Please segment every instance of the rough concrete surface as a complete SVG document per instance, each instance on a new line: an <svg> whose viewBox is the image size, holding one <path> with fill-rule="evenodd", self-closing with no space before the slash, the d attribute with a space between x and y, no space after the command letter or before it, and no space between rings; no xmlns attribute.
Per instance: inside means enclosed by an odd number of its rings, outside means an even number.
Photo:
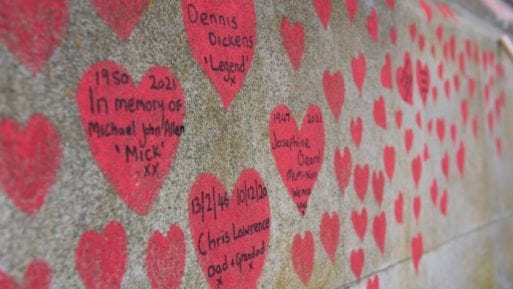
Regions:
<svg viewBox="0 0 513 289"><path fill-rule="evenodd" d="M0 288L23 284L21 288L333 288L513 288L513 80L513 60L496 41L504 33L511 35L511 24L498 22L478 1L327 0L219 1L129 1L114 9L101 0L75 1L45 0L43 6L0 0ZM135 137L94 139L83 126L94 118L124 122L137 121L137 132L145 121L159 123L162 115L152 112L103 115L89 112L89 89L106 98L137 96L155 100L182 99L186 108L162 116L184 126L183 134L147 139L162 147L158 177L139 177L151 160L128 162L113 147L139 143ZM181 7L187 3L236 18L241 35L254 35L252 49L211 49L198 27L188 23ZM310 192L308 197L291 198L285 179L288 168L300 170L294 149L272 149L274 135L309 139L313 165L303 165L318 175L313 183L288 183ZM230 232L231 224L246 225L269 218L271 227L237 240L224 240L203 256L198 245L201 232ZM240 62L240 53L246 56L245 73L235 73L235 85L230 85L201 61L207 54ZM227 194L231 208L223 208L218 198L219 217L202 220L193 199L214 188ZM248 252L263 242L263 254L243 264L244 271L227 263L227 270L210 278L205 268L239 252ZM268 193L261 201L235 207L233 187L243 188L245 180L263 185ZM335 86L335 96L343 95L343 104L330 105L322 82L325 70L343 75L343 88ZM95 72L105 67L129 74L128 84L113 86L98 84ZM292 25L300 21L304 30L304 53L294 68L299 33L287 37L283 27L284 15ZM151 90L151 78L144 75L154 66L168 67L151 75L175 80L179 88ZM292 119L284 125L276 123L277 106L286 104L301 130L299 136ZM365 57L364 83L360 92L354 77L357 56ZM418 61L427 65L430 80L423 103ZM395 160L391 176L384 157L385 147L394 148ZM363 123L361 142L358 146L351 128L359 116ZM335 166L336 153L347 147L352 160ZM325 213L337 214L340 222L322 228ZM403 79L406 51L410 56L410 81ZM148 249L156 231L163 232L155 251ZM315 8L331 14L325 28ZM357 250L363 251L362 272L358 272ZM41 261L35 271L25 271L34 260ZM390 57L390 73L383 72L387 53ZM379 191L378 171L383 174L383 195ZM368 178L361 177L359 169L368 165ZM42 20L33 27L24 25L29 19ZM390 38L390 28L396 28L396 43ZM363 194L356 192L364 182L369 182ZM373 33L372 15L374 10L378 20ZM354 221L366 209L365 221ZM304 212L296 207L297 203L308 204ZM358 3L352 22L351 4ZM339 173L344 165L349 167L349 174ZM339 119L331 107L340 108ZM177 226L166 240L171 225ZM19 38L30 43L25 49ZM47 17L37 17L46 8ZM101 64L108 60L120 66ZM384 114L378 108L383 98ZM405 140L411 131L411 146ZM306 114L313 122L302 122ZM226 30L211 28L222 35ZM33 122L32 115L44 118ZM51 48L47 56L40 51Z"/></svg>

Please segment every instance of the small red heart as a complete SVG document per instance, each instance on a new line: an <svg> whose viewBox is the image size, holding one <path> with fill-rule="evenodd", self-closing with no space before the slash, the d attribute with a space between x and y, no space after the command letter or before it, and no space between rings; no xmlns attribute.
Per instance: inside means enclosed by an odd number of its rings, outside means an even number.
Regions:
<svg viewBox="0 0 513 289"><path fill-rule="evenodd" d="M381 70L380 79L381 77L381 83L383 87L391 90L393 89L392 78L392 72L391 57L389 53L386 53L385 58L385 62L382 67Z"/></svg>
<svg viewBox="0 0 513 289"><path fill-rule="evenodd" d="M427 100L428 95L430 90L430 76L429 67L427 63L425 64L421 64L423 63L419 60L417 61L416 70L417 85L418 87L419 93L421 97L423 105L426 106Z"/></svg>
<svg viewBox="0 0 513 289"><path fill-rule="evenodd" d="M413 105L413 82L412 65L410 55L408 51L404 55L404 64L396 69L396 78L397 84L401 98L408 104Z"/></svg>
<svg viewBox="0 0 513 289"><path fill-rule="evenodd" d="M430 157L429 149L427 144L424 144L424 150L423 157L424 161L427 161Z"/></svg>
<svg viewBox="0 0 513 289"><path fill-rule="evenodd" d="M5 273L0 270L0 288L7 289L49 289L51 285L52 274L52 270L48 264L45 260L40 259L38 260L34 260L30 262L25 271L23 279L19 285L15 280Z"/></svg>
<svg viewBox="0 0 513 289"><path fill-rule="evenodd" d="M181 137L185 129L184 122L186 107L185 97L178 81L167 67L154 66L145 73L137 87L127 72L121 65L111 61L103 61L91 66L83 75L77 90L76 101L79 109L82 125L92 154L102 172L126 205L140 215L144 215L149 212L174 161Z"/></svg>
<svg viewBox="0 0 513 289"><path fill-rule="evenodd" d="M402 125L402 119L403 113L402 115L402 110L397 110L395 113L395 119L397 128L400 129Z"/></svg>
<svg viewBox="0 0 513 289"><path fill-rule="evenodd" d="M459 55L459 59L458 59L460 74L461 72L464 76L466 73L466 68L465 55L462 51Z"/></svg>
<svg viewBox="0 0 513 289"><path fill-rule="evenodd" d="M372 174L372 186L375 199L379 206L381 207L382 201L383 201L384 185L384 176L382 171L378 171L374 171Z"/></svg>
<svg viewBox="0 0 513 289"><path fill-rule="evenodd" d="M424 13L426 17L426 21L429 23L431 22L432 18L432 10L431 5L430 5L424 0L420 0L419 3L419 4L424 12Z"/></svg>
<svg viewBox="0 0 513 289"><path fill-rule="evenodd" d="M139 22L142 15L149 3L149 0L121 1L92 0L92 4L96 9L99 15L112 30L123 40L127 40L133 30Z"/></svg>
<svg viewBox="0 0 513 289"><path fill-rule="evenodd" d="M449 154L446 152L443 157L441 161L441 165L442 171L443 173L447 180L449 177L449 166L450 168L449 160Z"/></svg>
<svg viewBox="0 0 513 289"><path fill-rule="evenodd" d="M365 81L366 73L366 59L364 54L362 53L361 53L357 56L352 58L351 62L352 76L355 83L359 91L361 97L364 81Z"/></svg>
<svg viewBox="0 0 513 289"><path fill-rule="evenodd" d="M274 158L276 166L284 183L288 190L289 196L302 216L305 215L310 197L312 193L312 189L316 181L324 159L325 140L324 127L322 113L319 107L315 105L311 105L308 109L303 119L301 128L299 130L293 114L288 106L284 105L279 105L273 111L270 116L269 123L269 137L272 154Z"/></svg>
<svg viewBox="0 0 513 289"><path fill-rule="evenodd" d="M155 231L148 240L148 244L146 252L146 271L150 284L153 289L166 289L179 288L180 286L185 267L186 255L186 246L183 232L178 225L172 225L169 229L167 235L163 235L160 231Z"/></svg>
<svg viewBox="0 0 513 289"><path fill-rule="evenodd" d="M452 123L454 124L451 124L450 129L451 140L453 144L454 145L455 145L457 138L457 128L456 124Z"/></svg>
<svg viewBox="0 0 513 289"><path fill-rule="evenodd" d="M364 240L366 234L367 222L368 217L366 208L362 208L359 212L353 210L351 214L351 219L353 226L353 228L359 239L362 241Z"/></svg>
<svg viewBox="0 0 513 289"><path fill-rule="evenodd" d="M432 92L433 102L437 102L436 101L438 97L438 92L437 87L432 87Z"/></svg>
<svg viewBox="0 0 513 289"><path fill-rule="evenodd" d="M450 79L449 81L448 79L444 81L444 90L446 98L446 99L450 100L451 96L451 84Z"/></svg>
<svg viewBox="0 0 513 289"><path fill-rule="evenodd" d="M432 133L433 127L433 119L429 119L428 122L427 127L429 135L433 134Z"/></svg>
<svg viewBox="0 0 513 289"><path fill-rule="evenodd" d="M435 206L437 205L438 197L438 184L436 179L433 179L430 188L430 194L433 205Z"/></svg>
<svg viewBox="0 0 513 289"><path fill-rule="evenodd" d="M303 284L303 285L307 286L310 280L313 269L314 262L315 248L313 236L310 231L306 231L303 238L299 233L295 235L291 248L291 257L292 263L294 270ZM239 283L238 286L243 283Z"/></svg>
<svg viewBox="0 0 513 289"><path fill-rule="evenodd" d="M422 52L423 50L424 52L425 44L425 38L423 34L419 34L418 43L419 50Z"/></svg>
<svg viewBox="0 0 513 289"><path fill-rule="evenodd" d="M443 80L444 74L444 63L442 62L440 62L437 67L437 73L440 80Z"/></svg>
<svg viewBox="0 0 513 289"><path fill-rule="evenodd" d="M350 128L351 134L353 141L357 148L359 148L361 142L363 131L363 123L361 117L357 117L356 119L352 119L350 123Z"/></svg>
<svg viewBox="0 0 513 289"><path fill-rule="evenodd" d="M391 44L396 45L397 39L397 30L395 26L394 26L390 28L389 35L390 40Z"/></svg>
<svg viewBox="0 0 513 289"><path fill-rule="evenodd" d="M395 147L391 146L386 146L384 147L383 158L384 162L385 172L390 182L393 178L395 169Z"/></svg>
<svg viewBox="0 0 513 289"><path fill-rule="evenodd" d="M457 152L457 166L459 171L462 176L464 175L465 161L465 155L466 157L465 148L465 144L462 142L461 141Z"/></svg>
<svg viewBox="0 0 513 289"><path fill-rule="evenodd" d="M445 189L440 199L440 210L443 216L447 216L447 212L448 198L448 193Z"/></svg>
<svg viewBox="0 0 513 289"><path fill-rule="evenodd" d="M454 74L453 77L453 83L455 90L455 91L458 95L460 92L460 79L458 74Z"/></svg>
<svg viewBox="0 0 513 289"><path fill-rule="evenodd" d="M378 275L377 275L373 277L368 279L367 285L366 289L379 289L379 285L380 283Z"/></svg>
<svg viewBox="0 0 513 289"><path fill-rule="evenodd" d="M418 184L421 176L422 170L422 159L420 155L418 155L412 160L411 167L412 175L415 185L416 188L418 188Z"/></svg>
<svg viewBox="0 0 513 289"><path fill-rule="evenodd" d="M344 1L346 10L349 18L350 23L352 23L356 14L357 13L359 0L346 0Z"/></svg>
<svg viewBox="0 0 513 289"><path fill-rule="evenodd" d="M201 173L192 184L188 198L188 216L191 238L199 265L211 288L217 288L218 278L222 278L225 288L241 288L240 284L245 284L245 288L256 288L265 264L269 248L271 221L270 207L267 187L257 171L250 168L242 171L233 187L230 197L228 191L216 176L208 173ZM313 249L307 252L306 248L301 249L302 254L310 254L313 260ZM251 260L244 258L251 255ZM313 239L311 232L309 238Z"/></svg>
<svg viewBox="0 0 513 289"><path fill-rule="evenodd" d="M343 76L341 72L337 71L332 74L327 70L323 73L323 87L325 96L329 106L336 120L339 121L344 101L345 91L345 85Z"/></svg>
<svg viewBox="0 0 513 289"><path fill-rule="evenodd" d="M26 214L31 215L35 214L44 205L46 197L50 189L53 184L60 165L61 157L60 137L50 121L44 115L34 114L30 118L27 124L23 126L13 120L8 118L0 120L0 185L16 207Z"/></svg>
<svg viewBox="0 0 513 289"><path fill-rule="evenodd" d="M384 212L381 212L380 214L374 217L373 222L373 234L375 242L381 253L382 254L384 254L386 235L386 217Z"/></svg>
<svg viewBox="0 0 513 289"><path fill-rule="evenodd" d="M487 120L489 132L492 133L494 132L494 118L493 111L489 111L487 115Z"/></svg>
<svg viewBox="0 0 513 289"><path fill-rule="evenodd" d="M436 33L437 39L440 43L443 41L443 28L441 24L439 24L436 29Z"/></svg>
<svg viewBox="0 0 513 289"><path fill-rule="evenodd" d="M364 250L361 248L357 249L353 249L350 254L350 258L351 268L352 272L356 279L359 279L363 270L365 256L364 255Z"/></svg>
<svg viewBox="0 0 513 289"><path fill-rule="evenodd" d="M403 222L403 211L404 199L402 191L401 193L400 191L394 202L394 213L396 221L398 224L402 224Z"/></svg>
<svg viewBox="0 0 513 289"><path fill-rule="evenodd" d="M420 111L419 110L416 114L416 123L419 128L422 129L422 116Z"/></svg>
<svg viewBox="0 0 513 289"><path fill-rule="evenodd" d="M373 108L373 112L374 118L376 125L384 129L388 128L387 127L387 122L386 124L387 119L385 103L384 98L385 97L381 96L376 100L375 100Z"/></svg>
<svg viewBox="0 0 513 289"><path fill-rule="evenodd" d="M332 9L333 11L332 1L330 0L312 0L314 7L319 18L324 28L327 29L330 20Z"/></svg>
<svg viewBox="0 0 513 289"><path fill-rule="evenodd" d="M466 124L468 120L468 101L465 99L460 102L461 119L462 119L463 126L466 126Z"/></svg>
<svg viewBox="0 0 513 289"><path fill-rule="evenodd" d="M415 23L411 23L409 26L409 31L411 40L413 43L415 39L417 34L417 27Z"/></svg>
<svg viewBox="0 0 513 289"><path fill-rule="evenodd" d="M412 147L413 143L413 136L414 138L413 130L411 129L407 129L404 134L404 138L405 148L407 152L408 153L409 153Z"/></svg>
<svg viewBox="0 0 513 289"><path fill-rule="evenodd" d="M360 164L356 164L353 175L353 183L355 191L358 197L362 203L364 202L366 195L368 186L369 178L369 168L367 164L360 166Z"/></svg>
<svg viewBox="0 0 513 289"><path fill-rule="evenodd" d="M470 98L473 98L475 90L475 80L473 78L469 78L468 81L468 94Z"/></svg>
<svg viewBox="0 0 513 289"><path fill-rule="evenodd" d="M297 22L293 25L288 21L287 17L283 16L281 24L281 35L285 51L291 63L294 70L298 70L300 67L304 51L305 42L304 37L304 30L302 22Z"/></svg>
<svg viewBox="0 0 513 289"><path fill-rule="evenodd" d="M466 38L465 41L465 50L467 58L471 58L472 56L472 44L470 39L468 38Z"/></svg>
<svg viewBox="0 0 513 289"><path fill-rule="evenodd" d="M370 12L367 18L367 30L370 37L374 42L378 42L379 40L379 24L378 15L375 7L372 7Z"/></svg>
<svg viewBox="0 0 513 289"><path fill-rule="evenodd" d="M421 211L421 197L419 196L415 196L413 199L413 210L414 216L416 220L417 224L418 222L420 217Z"/></svg>
<svg viewBox="0 0 513 289"><path fill-rule="evenodd" d="M16 1L1 1L0 6L0 38L21 63L27 67L34 74L38 74L42 67L52 55L54 51L60 44L65 36L68 24L68 5L66 0L40 0L36 2L29 0L18 0Z"/></svg>
<svg viewBox="0 0 513 289"><path fill-rule="evenodd" d="M445 120L442 118L438 118L436 121L436 125L438 138L441 143L444 141L445 135Z"/></svg>
<svg viewBox="0 0 513 289"><path fill-rule="evenodd" d="M412 260L415 271L418 273L420 261L423 254L423 238L421 233L419 233L414 237L412 238L411 243L411 248Z"/></svg>
<svg viewBox="0 0 513 289"><path fill-rule="evenodd" d="M352 169L352 162L351 153L348 147L345 147L342 155L339 149L336 150L334 158L334 164L335 172L339 187L341 192L344 193L349 183L350 178Z"/></svg>
<svg viewBox="0 0 513 289"><path fill-rule="evenodd" d="M340 239L340 222L339 215L335 212L332 213L331 216L327 212L322 215L320 227L320 237L321 243L329 258L333 265L335 262L336 252Z"/></svg>
<svg viewBox="0 0 513 289"><path fill-rule="evenodd" d="M102 288L115 288L119 289L125 272L127 260L127 240L124 228L121 224L116 221L112 221L104 228L103 232L89 231L83 233L76 248L75 263L76 268L83 283L87 289Z"/></svg>
<svg viewBox="0 0 513 289"><path fill-rule="evenodd" d="M390 10L394 10L395 8L395 0L385 0L385 4L387 5Z"/></svg>

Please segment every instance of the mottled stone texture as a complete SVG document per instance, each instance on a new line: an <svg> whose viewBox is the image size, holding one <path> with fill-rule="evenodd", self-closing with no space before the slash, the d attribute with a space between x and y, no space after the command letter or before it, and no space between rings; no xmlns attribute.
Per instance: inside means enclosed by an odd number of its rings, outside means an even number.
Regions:
<svg viewBox="0 0 513 289"><path fill-rule="evenodd" d="M219 77L210 77L196 60L208 45L190 48L202 39L189 39L182 15L182 1L130 1L135 8L102 7L104 1L40 1L52 12L40 18L37 4L19 4L27 9L12 9L10 1L0 0L0 288L10 288L15 282L24 288L116 288L118 279L122 288L209 288L303 288L513 288L513 61L497 43L507 26L496 22L478 1L370 0L295 1L291 0L254 1L255 25L253 49L247 54L245 79L237 93ZM89 68L106 59L120 64L137 85L152 66L166 66L179 84L186 106L183 132L174 152L164 154L170 169L146 186L129 174L142 169L117 164L109 169L118 177L114 182L103 168L113 164L109 159L98 160L87 138L79 103L83 77ZM273 111L281 104L287 105L299 126L308 109L314 119L321 114L323 131L316 125L310 135L312 162L319 164L318 175L309 197L292 200L278 161L297 165L294 152L280 161L273 152ZM203 272L202 262L210 256L198 258L198 235L201 230L230 230L231 225L258 221L269 217L271 227L238 242L222 240L219 251L229 255L264 243L265 258L255 259L253 273L220 273L224 284L220 287ZM214 186L230 195L241 174L265 186L267 195L260 204L231 210L219 219L203 223L200 218L190 216L194 197ZM330 79L339 70L343 78L344 104L336 100L340 83L330 92L324 89L323 75L327 69ZM126 201L118 191L130 186L144 192L153 190L155 198ZM351 160L345 184L342 165L335 167L336 152L347 147ZM33 32L36 36L16 36L16 21L31 22L42 21ZM220 0L219 12L237 16L241 30L251 13L223 7L228 1ZM303 26L304 54L297 60L301 34L288 35L298 20ZM425 92L419 90L423 83L420 63L427 65L430 80ZM363 84L356 75L358 55L365 57ZM395 149L394 169L384 161L385 147ZM362 189L361 168L368 167L368 189ZM360 144L354 141L358 117L363 126ZM387 53L390 58L390 75L383 71ZM124 94L115 88L104 92L112 97ZM172 263L152 263L146 260L160 257ZM308 203L307 210L296 209L296 201ZM390 29L396 28L396 44L391 43ZM378 171L384 176L382 195ZM139 122L152 114L134 116ZM287 29L282 27L283 15L288 19ZM294 134L293 124L283 131ZM26 39L27 43L15 42L15 37ZM214 55L230 55L221 49ZM165 70L155 75L169 76ZM410 96L407 85L413 85Z"/></svg>

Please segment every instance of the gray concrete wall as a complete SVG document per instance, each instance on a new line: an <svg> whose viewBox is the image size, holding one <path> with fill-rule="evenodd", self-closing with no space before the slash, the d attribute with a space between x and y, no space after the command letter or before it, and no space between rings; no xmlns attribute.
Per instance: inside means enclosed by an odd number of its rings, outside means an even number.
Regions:
<svg viewBox="0 0 513 289"><path fill-rule="evenodd" d="M513 288L513 178L513 102L512 61L496 41L510 26L498 24L479 2L453 1L445 4L420 1L228 1L138 1L111 8L103 1L46 1L38 6L25 1L0 1L0 288L71 288L333 288ZM198 10L227 17L227 27L189 18L190 3ZM207 33L242 36L242 47L212 46ZM89 122L124 127L125 136L99 136L89 129ZM212 61L229 60L239 64L233 73L213 72ZM360 55L365 58L363 83L359 89L357 60ZM128 100L152 100L136 113ZM294 147L277 148L276 139L288 140L295 139ZM168 131L158 133L148 128L168 122ZM303 172L303 181L292 180L287 171ZM329 85L338 70L344 81ZM232 229L243 227L252 231L243 236ZM204 195L216 196L215 205L209 205ZM357 135L359 117L363 126L360 142ZM294 28L297 22L302 24L304 38ZM351 2L359 4L351 18ZM208 276L218 264L221 271ZM395 27L396 41L389 33ZM417 70L425 64L428 72Z"/></svg>

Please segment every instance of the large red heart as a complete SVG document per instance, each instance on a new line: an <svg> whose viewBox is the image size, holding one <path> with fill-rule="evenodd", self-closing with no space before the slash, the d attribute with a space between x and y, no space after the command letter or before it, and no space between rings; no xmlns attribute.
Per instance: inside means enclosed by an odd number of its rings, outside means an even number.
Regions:
<svg viewBox="0 0 513 289"><path fill-rule="evenodd" d="M314 6L317 14L321 21L321 22L326 30L327 28L330 20L332 9L333 11L332 1L330 0L312 0Z"/></svg>
<svg viewBox="0 0 513 289"><path fill-rule="evenodd" d="M227 289L232 288L256 288L258 280L263 270L269 246L271 219L267 187L257 171L253 169L245 169L241 173L233 189L230 198L223 184L213 175L205 173L198 176L191 188L189 196L189 224L195 251L200 265L211 288L216 288L220 285Z"/></svg>
<svg viewBox="0 0 513 289"><path fill-rule="evenodd" d="M384 212L381 212L380 214L374 217L373 222L373 236L376 243L382 255L383 254L384 254L386 235L386 216Z"/></svg>
<svg viewBox="0 0 513 289"><path fill-rule="evenodd" d="M25 271L24 278L20 285L13 279L8 275L0 270L0 288L5 289L49 289L51 285L52 273L50 267L45 260L33 260L27 267Z"/></svg>
<svg viewBox="0 0 513 289"><path fill-rule="evenodd" d="M82 235L76 249L75 265L81 279L87 289L106 288L119 289L124 275L127 261L127 240L124 228L121 224L116 221L111 221L101 233L94 231L85 231Z"/></svg>
<svg viewBox="0 0 513 289"><path fill-rule="evenodd" d="M368 217L366 208L362 208L361 212L353 211L351 213L351 219L353 226L353 228L359 239L362 241L364 240L366 234L367 222Z"/></svg>
<svg viewBox="0 0 513 289"><path fill-rule="evenodd" d="M288 21L287 17L283 16L281 24L281 35L285 51L291 63L294 70L298 70L300 67L304 51L305 42L304 39L304 30L302 22L297 22L293 25Z"/></svg>
<svg viewBox="0 0 513 289"><path fill-rule="evenodd" d="M182 7L183 21L193 56L219 93L225 110L229 109L230 104L242 86L251 67L256 43L256 15L253 0L226 0L214 1L192 0L182 0Z"/></svg>
<svg viewBox="0 0 513 289"><path fill-rule="evenodd" d="M427 63L423 65L421 61L417 59L416 72L417 84L419 92L420 95L424 106L425 106L427 102L427 98L430 91L430 76L429 67Z"/></svg>
<svg viewBox="0 0 513 289"><path fill-rule="evenodd" d="M77 89L77 101L83 126L92 154L103 173L127 205L137 213L143 215L149 212L167 175L174 160L181 136L185 129L183 121L185 113L185 99L179 83L168 68L156 66L146 72L137 88L134 84L127 71L118 64L110 61L104 61L94 65L85 72Z"/></svg>
<svg viewBox="0 0 513 289"><path fill-rule="evenodd" d="M66 0L20 0L16 1L6 0L0 0L0 37L8 48L18 59L22 63L34 74L38 73L46 61L50 58L54 51L60 44L66 32L68 23L68 5Z"/></svg>
<svg viewBox="0 0 513 289"><path fill-rule="evenodd" d="M360 95L361 97L364 81L365 81L366 73L366 59L364 54L360 52L357 56L352 58L351 62L352 76L355 83L358 89Z"/></svg>
<svg viewBox="0 0 513 289"><path fill-rule="evenodd" d="M335 172L339 187L342 193L345 191L349 183L352 167L352 162L351 153L348 147L344 147L343 155L338 148L335 152L334 163Z"/></svg>
<svg viewBox="0 0 513 289"><path fill-rule="evenodd" d="M323 161L325 142L324 127L322 113L319 107L315 105L311 105L308 109L302 123L301 129L298 129L296 121L288 106L284 105L279 105L273 111L270 116L269 125L269 134L271 149L275 162L277 168L284 183L288 190L290 198L292 199L301 215L305 215L313 187L317 179Z"/></svg>
<svg viewBox="0 0 513 289"><path fill-rule="evenodd" d="M363 203L365 199L367 191L369 179L369 167L366 163L365 165L356 164L353 175L353 183L354 189L360 201Z"/></svg>
<svg viewBox="0 0 513 289"><path fill-rule="evenodd" d="M0 120L0 184L5 191L6 195L12 200L13 204L26 214L35 214L43 205L50 188L53 184L60 164L61 155L60 138L57 132L48 119L44 115L34 114L30 119L25 127L10 119L6 119Z"/></svg>
<svg viewBox="0 0 513 289"><path fill-rule="evenodd" d="M300 234L296 234L293 241L291 248L291 259L294 270L303 284L307 286L310 280L313 269L313 266L315 254L315 248L313 236L310 231L306 231L303 238Z"/></svg>
<svg viewBox="0 0 513 289"><path fill-rule="evenodd" d="M356 250L352 250L350 254L350 258L351 268L352 272L356 279L359 279L363 270L364 262L365 258L364 251L362 248Z"/></svg>
<svg viewBox="0 0 513 289"><path fill-rule="evenodd" d="M149 0L116 1L104 0L91 0L99 15L112 30L123 40L127 40L133 30L138 24L143 13L148 5Z"/></svg>
<svg viewBox="0 0 513 289"><path fill-rule="evenodd" d="M322 215L320 227L320 239L323 247L333 265L335 263L336 251L339 243L340 237L340 221L339 216L335 211L331 215L327 212Z"/></svg>
<svg viewBox="0 0 513 289"><path fill-rule="evenodd" d="M408 104L413 105L413 76L411 58L409 52L404 53L404 62L403 66L398 67L396 71L396 79L399 92L402 99Z"/></svg>
<svg viewBox="0 0 513 289"><path fill-rule="evenodd" d="M382 67L381 69L380 76L381 83L384 88L391 89L393 88L392 79L392 72L391 57L389 53L386 53L385 58L385 62Z"/></svg>
<svg viewBox="0 0 513 289"><path fill-rule="evenodd" d="M411 243L411 248L412 260L414 267L415 270L418 274L420 260L423 254L423 238L421 233L419 233L414 237L412 238Z"/></svg>
<svg viewBox="0 0 513 289"><path fill-rule="evenodd" d="M337 121L339 120L343 105L344 101L345 90L345 86L343 76L340 71L336 71L336 72L332 74L327 70L323 73L323 87L325 96L329 106L334 116Z"/></svg>
<svg viewBox="0 0 513 289"><path fill-rule="evenodd" d="M379 23L377 11L375 7L372 7L370 12L368 16L367 17L367 22L366 22L368 34L372 41L377 42L379 41Z"/></svg>
<svg viewBox="0 0 513 289"><path fill-rule="evenodd" d="M167 235L163 235L161 232L157 231L154 232L149 239L146 254L146 270L149 281L153 289L168 289L179 288L180 286L185 267L186 253L186 248L184 234L178 225L172 225L169 229Z"/></svg>

